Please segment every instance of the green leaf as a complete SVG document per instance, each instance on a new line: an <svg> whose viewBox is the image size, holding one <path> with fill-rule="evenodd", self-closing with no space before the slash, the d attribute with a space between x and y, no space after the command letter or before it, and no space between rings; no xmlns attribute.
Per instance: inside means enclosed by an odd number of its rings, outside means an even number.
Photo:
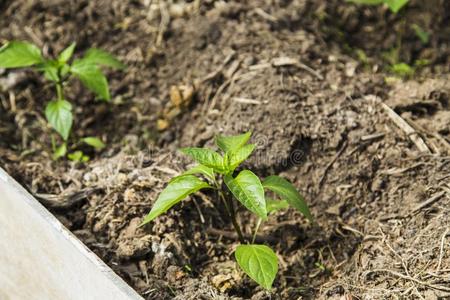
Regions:
<svg viewBox="0 0 450 300"><path fill-rule="evenodd" d="M288 204L287 200L281 200L267 199L266 197L266 205L267 211L268 213L275 212L280 210L285 209L289 207L289 202Z"/></svg>
<svg viewBox="0 0 450 300"><path fill-rule="evenodd" d="M58 61L61 63L66 63L69 61L73 54L75 49L76 44L74 41L73 43L61 52L58 57Z"/></svg>
<svg viewBox="0 0 450 300"><path fill-rule="evenodd" d="M213 169L205 166L203 165L198 165L184 172L181 176L188 175L200 174L205 176L206 178L212 180L210 181L214 181L215 178Z"/></svg>
<svg viewBox="0 0 450 300"><path fill-rule="evenodd" d="M285 179L278 176L273 175L266 178L262 183L263 187L268 189L272 191L278 195L283 199L287 200L289 204L298 210L307 218L312 222L313 218L307 205L304 199L294 186L290 182Z"/></svg>
<svg viewBox="0 0 450 300"><path fill-rule="evenodd" d="M255 148L255 144L248 144L239 149L233 154L230 155L228 165L229 163L229 169L232 170L236 169L239 165L249 157Z"/></svg>
<svg viewBox="0 0 450 300"><path fill-rule="evenodd" d="M404 6L410 1L408 0L384 0L384 1L388 6L393 13L396 13Z"/></svg>
<svg viewBox="0 0 450 300"><path fill-rule="evenodd" d="M152 208L150 212L145 218L142 223L141 226L150 222L154 219L160 215L164 213L173 206L185 198L189 195L196 192L200 189L210 187L207 183L192 175L187 175L183 176L180 176L176 178L168 184L166 188L161 192L158 198Z"/></svg>
<svg viewBox="0 0 450 300"><path fill-rule="evenodd" d="M216 137L216 143L219 148L226 153L230 153L229 154L233 153L245 145L249 139L251 135L251 131L243 134L235 136L220 136L220 135Z"/></svg>
<svg viewBox="0 0 450 300"><path fill-rule="evenodd" d="M429 37L430 37L429 33L422 29L419 25L415 24L412 24L411 27L414 31L417 37L421 40L422 44L427 44L429 41Z"/></svg>
<svg viewBox="0 0 450 300"><path fill-rule="evenodd" d="M85 155L82 151L78 150L72 153L68 154L68 159L74 162L86 162L90 160L89 156Z"/></svg>
<svg viewBox="0 0 450 300"><path fill-rule="evenodd" d="M54 82L58 82L59 81L58 70L58 64L56 61L52 60L48 60L43 63L38 65L37 68L40 71L44 72L44 76L49 80Z"/></svg>
<svg viewBox="0 0 450 300"><path fill-rule="evenodd" d="M226 166L224 160L222 156L216 152L210 149L206 148L183 148L179 150L185 154L189 156L199 163L216 171L222 173L226 171Z"/></svg>
<svg viewBox="0 0 450 300"><path fill-rule="evenodd" d="M116 58L112 55L105 51L98 49L92 48L87 51L85 55L82 59L83 62L89 64L93 64L98 65L107 66L112 68L121 69L125 68L125 65L124 65Z"/></svg>
<svg viewBox="0 0 450 300"><path fill-rule="evenodd" d="M43 61L40 50L35 45L25 42L13 41L8 43L0 49L0 68L10 68L25 67L34 65L42 62Z"/></svg>
<svg viewBox="0 0 450 300"><path fill-rule="evenodd" d="M391 71L397 75L401 77L409 77L414 75L415 71L413 67L405 63L398 63L391 66Z"/></svg>
<svg viewBox="0 0 450 300"><path fill-rule="evenodd" d="M64 100L53 100L48 103L45 110L45 114L47 119L50 124L61 136L65 141L68 139L70 132L72 126L73 118L71 110L72 110L72 105L68 101Z"/></svg>
<svg viewBox="0 0 450 300"><path fill-rule="evenodd" d="M278 258L271 248L264 245L251 244L249 245L240 245L236 248L235 255L237 262L246 274L260 285L266 289L270 289L278 271Z"/></svg>
<svg viewBox="0 0 450 300"><path fill-rule="evenodd" d="M67 146L65 142L58 147L54 149L53 158L54 160L58 160L60 158L65 156L67 152Z"/></svg>
<svg viewBox="0 0 450 300"><path fill-rule="evenodd" d="M244 170L239 173L236 179L229 175L225 175L224 178L225 183L235 197L239 201L248 209L256 214L263 219L267 218L266 202L264 196L264 190L258 177L252 172L248 170Z"/></svg>
<svg viewBox="0 0 450 300"><path fill-rule="evenodd" d="M85 86L96 94L100 98L104 100L110 100L110 95L107 80L105 76L97 66L86 62L81 60L77 60L72 64L70 71L80 79Z"/></svg>
<svg viewBox="0 0 450 300"><path fill-rule="evenodd" d="M86 137L82 139L83 142L90 146L91 146L96 149L99 150L103 149L105 146L105 145L99 138L93 137Z"/></svg>

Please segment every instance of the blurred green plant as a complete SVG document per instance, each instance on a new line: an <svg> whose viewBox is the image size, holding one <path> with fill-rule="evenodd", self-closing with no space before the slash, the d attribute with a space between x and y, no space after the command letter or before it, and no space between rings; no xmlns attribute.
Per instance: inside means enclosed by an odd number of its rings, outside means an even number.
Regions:
<svg viewBox="0 0 450 300"><path fill-rule="evenodd" d="M423 44L428 44L430 36L428 32L427 32L421 27L417 24L412 24L411 27L413 30L415 34L420 40L422 43Z"/></svg>
<svg viewBox="0 0 450 300"><path fill-rule="evenodd" d="M397 13L402 8L410 1L408 0L345 0L348 2L365 5L387 5L387 6L393 13Z"/></svg>
<svg viewBox="0 0 450 300"><path fill-rule="evenodd" d="M64 92L64 88L67 82L73 77L77 78L101 100L108 101L111 99L107 79L101 69L102 66L109 67L116 69L123 69L124 65L112 55L102 50L93 48L89 49L82 58L73 60L70 64L77 44L73 43L62 51L57 57L48 59L43 57L39 48L33 44L21 41L10 41L0 48L0 68L6 69L31 67L36 70L42 72L45 78L53 83L55 87L56 98L48 102L45 108L45 115L48 122L55 131L59 134L63 141L61 145L56 145L56 141L52 137L53 157L56 159L63 157L67 154L67 142L69 138L73 123L73 109L72 105L65 96ZM85 143L97 149L103 148L105 146L98 138L92 137L81 140ZM75 152L68 158L75 161L86 161L85 155Z"/></svg>

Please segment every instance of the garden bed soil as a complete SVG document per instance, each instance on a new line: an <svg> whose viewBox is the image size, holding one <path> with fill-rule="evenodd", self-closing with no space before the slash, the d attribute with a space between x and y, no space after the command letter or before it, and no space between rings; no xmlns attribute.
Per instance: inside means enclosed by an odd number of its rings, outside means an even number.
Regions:
<svg viewBox="0 0 450 300"><path fill-rule="evenodd" d="M5 1L0 4L0 40L30 40L42 47L47 55L56 53L75 40L78 45L76 56L94 45L117 55L128 66L125 71L108 73L113 98L111 103L99 103L76 82L70 85L68 97L74 104L76 117L73 137L98 136L106 142L107 148L99 153L84 149L91 158L86 164L51 160L51 132L43 116L43 107L52 97L52 88L33 72L20 70L0 71L0 164L50 210L77 236L146 299L389 299L408 298L442 299L450 296L449 204L450 140L450 90L449 3L445 1L411 1L401 14L393 15L384 7L359 7L340 1L145 1L22 1ZM237 134L251 129L257 149L246 165L262 177L276 173L293 181L310 205L316 224L310 224L295 210L279 211L263 225L258 240L273 247L279 256L279 271L272 293L263 290L238 270L231 254L238 243L232 227L215 197L207 193L192 197L146 227L137 227L169 179L193 163L176 152L182 146L212 146L214 134ZM425 59L429 62L410 79L393 78L387 68L386 53L399 45L401 41L399 61L408 63ZM416 22L431 34L429 42L422 44L407 25ZM247 235L257 220L241 208L238 220Z"/></svg>

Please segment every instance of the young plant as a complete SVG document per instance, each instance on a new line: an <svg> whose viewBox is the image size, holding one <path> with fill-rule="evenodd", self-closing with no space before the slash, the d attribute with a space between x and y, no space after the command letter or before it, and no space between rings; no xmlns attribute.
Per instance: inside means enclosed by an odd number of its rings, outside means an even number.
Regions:
<svg viewBox="0 0 450 300"><path fill-rule="evenodd" d="M304 199L292 184L282 177L276 176L270 176L261 181L251 170L242 170L234 177L235 169L248 158L255 149L255 145L247 143L252 133L247 133L235 136L216 136L216 144L222 153L206 148L184 148L180 150L199 164L180 175L172 179L158 197L150 212L144 219L142 225L150 222L190 195L202 189L214 189L217 193L217 198L222 201L239 239L240 243L235 252L235 257L238 264L246 274L264 288L270 289L278 270L278 258L272 249L265 245L255 243L256 236L262 222L267 220L269 214L286 208L290 205L297 209L308 219L312 222L312 216ZM236 215L237 211L234 199L257 216L258 220L250 241L245 237L237 221ZM276 195L279 199L266 198L266 190ZM201 175L202 179L194 175Z"/></svg>
<svg viewBox="0 0 450 300"><path fill-rule="evenodd" d="M345 0L348 2L357 3L355 4L372 5L382 5L384 4L388 6L390 10L394 13L396 13L410 1L408 0Z"/></svg>
<svg viewBox="0 0 450 300"><path fill-rule="evenodd" d="M45 116L51 127L62 137L63 143L57 147L54 138L52 142L55 159L64 156L67 154L67 143L73 123L72 105L68 100L64 93L64 88L68 82L72 77L76 77L90 90L95 93L99 99L106 101L111 99L107 79L99 67L104 66L119 69L124 68L124 65L107 52L93 48L89 49L82 58L74 60L70 63L76 44L73 43L65 49L55 58L44 58L41 53L40 49L31 43L18 41L11 41L0 48L0 69L31 67L43 73L46 79L52 82L55 88L56 98L48 102L45 109ZM98 138L90 137L82 140L83 142L96 148L103 144Z"/></svg>

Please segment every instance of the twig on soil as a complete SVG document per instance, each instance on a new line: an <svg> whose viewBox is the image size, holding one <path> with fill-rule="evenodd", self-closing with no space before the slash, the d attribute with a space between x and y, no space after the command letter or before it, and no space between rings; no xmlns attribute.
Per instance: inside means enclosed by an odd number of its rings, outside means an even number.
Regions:
<svg viewBox="0 0 450 300"><path fill-rule="evenodd" d="M248 104L261 105L262 103L261 101L253 99L246 98L240 97L234 97L231 99L235 102L244 104Z"/></svg>
<svg viewBox="0 0 450 300"><path fill-rule="evenodd" d="M203 215L199 205L195 199L196 198L192 198L192 199L197 210L199 214L201 223L205 223L205 219Z"/></svg>
<svg viewBox="0 0 450 300"><path fill-rule="evenodd" d="M419 134L415 131L413 127L411 126L401 117L392 109L389 106L382 102L380 102L381 105L393 122L401 129L407 134L410 139L416 146L419 150L421 152L431 153L430 149L428 147Z"/></svg>
<svg viewBox="0 0 450 300"><path fill-rule="evenodd" d="M390 273L390 274L400 278L406 280L416 283L420 285L428 287L432 289L448 292L450 292L450 287L443 286L439 285L437 285L422 281L417 279L392 270L386 269L372 269L374 270L370 270L363 273L364 276L367 276L368 274L380 272L386 273Z"/></svg>
<svg viewBox="0 0 450 300"><path fill-rule="evenodd" d="M254 12L263 18L271 22L276 22L277 20L278 19L266 12L262 9L258 7L254 9Z"/></svg>
<svg viewBox="0 0 450 300"><path fill-rule="evenodd" d="M156 46L159 47L162 43L164 35L169 25L170 21L170 14L166 5L165 1L159 1L159 4L161 19L158 31L157 39L156 40Z"/></svg>
<svg viewBox="0 0 450 300"><path fill-rule="evenodd" d="M44 44L42 40L29 26L25 26L24 29L24 30L35 44L39 46L41 49L44 45Z"/></svg>
<svg viewBox="0 0 450 300"><path fill-rule="evenodd" d="M324 182L329 170L332 166L342 154L343 152L346 148L348 144L347 140L346 139L341 147L341 148L336 154L332 160L326 167L322 176L320 179L319 184L319 188L321 188Z"/></svg>
<svg viewBox="0 0 450 300"><path fill-rule="evenodd" d="M384 170L380 171L380 174L387 175L393 175L393 176L402 174L403 173L417 168L421 166L427 165L427 164L423 162L420 162L405 168L393 168L386 170Z"/></svg>
<svg viewBox="0 0 450 300"><path fill-rule="evenodd" d="M154 166L151 168L167 174L174 176L178 176L179 174L179 172L167 167Z"/></svg>
<svg viewBox="0 0 450 300"><path fill-rule="evenodd" d="M9 96L10 108L11 112L15 113L16 111L16 99L15 94L11 91L9 92Z"/></svg>
<svg viewBox="0 0 450 300"><path fill-rule="evenodd" d="M373 133L375 134L366 135L361 137L361 141L364 142L365 142L381 138L385 136L385 133Z"/></svg>
<svg viewBox="0 0 450 300"><path fill-rule="evenodd" d="M65 193L66 194L57 195L38 193L32 193L44 206L49 207L55 209L67 209L79 203L85 199L90 195L96 191L100 190L100 188L87 188L77 192L69 194Z"/></svg>
<svg viewBox="0 0 450 300"><path fill-rule="evenodd" d="M204 77L198 82L197 81L196 85L199 85L207 81L211 80L215 78L220 74L222 73L226 65L236 57L236 53L237 52L233 51L231 53L226 56L223 62L220 66L219 68L218 68L214 71L208 74Z"/></svg>
<svg viewBox="0 0 450 300"><path fill-rule="evenodd" d="M445 240L447 235L449 231L449 227L448 229L447 227L441 238L440 248L440 252L439 257L438 264L435 272L438 273L440 271L442 260L444 249Z"/></svg>
<svg viewBox="0 0 450 300"><path fill-rule="evenodd" d="M444 191L442 192L440 192L434 195L425 201L416 206L412 211L412 213L415 213L424 208L432 204L438 200L443 196L444 196L446 192Z"/></svg>
<svg viewBox="0 0 450 300"><path fill-rule="evenodd" d="M276 58L272 59L272 65L276 67L293 65L297 67L306 71L320 80L324 79L322 75L318 72L310 67L298 61L297 59L288 57L278 57L280 58Z"/></svg>

